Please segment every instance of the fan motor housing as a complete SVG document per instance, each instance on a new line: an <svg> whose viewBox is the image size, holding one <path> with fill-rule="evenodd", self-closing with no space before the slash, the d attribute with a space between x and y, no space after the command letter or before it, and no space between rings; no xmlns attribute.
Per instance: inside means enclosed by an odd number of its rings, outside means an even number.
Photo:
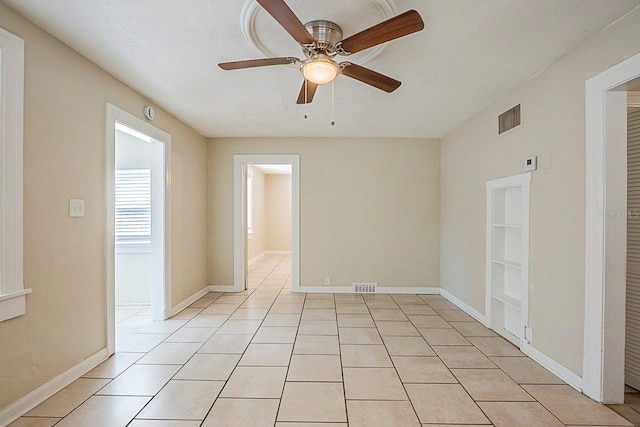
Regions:
<svg viewBox="0 0 640 427"><path fill-rule="evenodd" d="M316 20L305 23L306 28L316 41L316 50L325 52L329 55L335 55L336 51L336 46L343 38L343 33L341 27L331 21L323 20Z"/></svg>

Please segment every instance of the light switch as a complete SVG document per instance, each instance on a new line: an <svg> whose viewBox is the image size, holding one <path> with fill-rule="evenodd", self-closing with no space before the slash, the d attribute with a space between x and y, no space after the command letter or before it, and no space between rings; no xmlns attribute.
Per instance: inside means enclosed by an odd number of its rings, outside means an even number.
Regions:
<svg viewBox="0 0 640 427"><path fill-rule="evenodd" d="M70 199L69 202L69 216L72 217L84 217L85 215L85 200L81 199Z"/></svg>

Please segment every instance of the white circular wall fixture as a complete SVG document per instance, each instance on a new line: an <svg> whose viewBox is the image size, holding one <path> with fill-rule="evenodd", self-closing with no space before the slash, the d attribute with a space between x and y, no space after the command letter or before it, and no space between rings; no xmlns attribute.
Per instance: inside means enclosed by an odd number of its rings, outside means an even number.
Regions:
<svg viewBox="0 0 640 427"><path fill-rule="evenodd" d="M279 57L292 55L292 52L274 52L273 49L267 47L263 41L269 35L261 35L256 25L258 13L268 13L254 0L246 0L241 13L241 29L246 40L259 52L265 57ZM397 15L397 8L393 0L368 0L369 3L376 7L380 14L380 22ZM369 49L352 57L358 64L364 64L370 61L381 53L386 46L383 44ZM323 11L332 9L325 4L319 11L319 15L324 15L313 19L327 19ZM332 21L341 26L345 24L336 19ZM352 34L346 34L346 38Z"/></svg>
<svg viewBox="0 0 640 427"><path fill-rule="evenodd" d="M155 112L152 106L145 106L143 112L144 110L144 116L147 120L151 121L153 120L155 116Z"/></svg>

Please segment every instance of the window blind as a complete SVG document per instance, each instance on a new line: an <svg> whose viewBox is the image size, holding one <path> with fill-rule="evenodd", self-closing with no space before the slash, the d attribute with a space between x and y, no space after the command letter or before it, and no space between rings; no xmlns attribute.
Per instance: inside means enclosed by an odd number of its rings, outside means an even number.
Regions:
<svg viewBox="0 0 640 427"><path fill-rule="evenodd" d="M150 169L126 169L124 170L116 170L115 179L115 239L149 238L151 234L151 178Z"/></svg>
<svg viewBox="0 0 640 427"><path fill-rule="evenodd" d="M625 356L625 383L635 388L640 388L640 108L629 109L627 127L627 136L628 140L627 151L628 160L627 167L627 274L626 299L626 333Z"/></svg>

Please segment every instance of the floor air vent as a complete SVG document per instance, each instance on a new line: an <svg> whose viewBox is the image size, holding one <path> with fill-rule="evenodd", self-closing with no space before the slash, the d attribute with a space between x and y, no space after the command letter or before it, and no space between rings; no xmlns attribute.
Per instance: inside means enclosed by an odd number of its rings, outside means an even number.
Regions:
<svg viewBox="0 0 640 427"><path fill-rule="evenodd" d="M356 293L375 293L377 288L377 283L354 283L353 285L355 294Z"/></svg>

